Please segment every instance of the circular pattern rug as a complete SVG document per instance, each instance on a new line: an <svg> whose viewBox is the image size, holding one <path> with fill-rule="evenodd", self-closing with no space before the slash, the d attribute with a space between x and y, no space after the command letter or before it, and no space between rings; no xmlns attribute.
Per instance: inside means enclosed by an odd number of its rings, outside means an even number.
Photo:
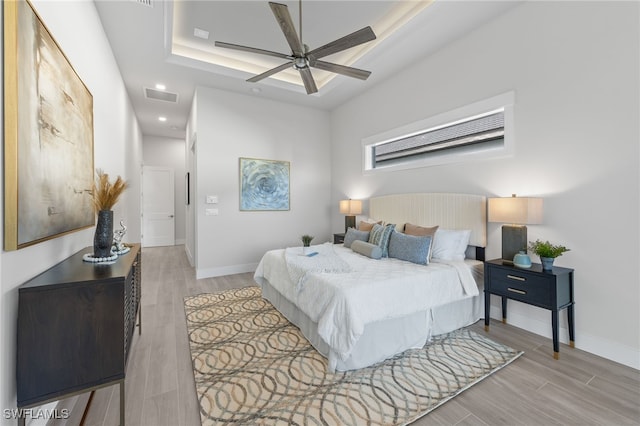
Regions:
<svg viewBox="0 0 640 426"><path fill-rule="evenodd" d="M364 369L345 372L328 373L326 359L315 350L301 333L267 301L263 299L259 287L248 287L212 294L204 294L185 298L185 308L196 389L199 400L202 425L236 424L339 425L400 425L412 422L519 357L521 353L467 329L462 329L435 338L422 349L409 350L393 358Z"/></svg>

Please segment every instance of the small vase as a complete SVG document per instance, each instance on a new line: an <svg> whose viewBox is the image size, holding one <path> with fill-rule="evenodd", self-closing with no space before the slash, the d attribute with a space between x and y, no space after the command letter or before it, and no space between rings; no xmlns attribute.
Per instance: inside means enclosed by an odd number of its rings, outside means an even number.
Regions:
<svg viewBox="0 0 640 426"><path fill-rule="evenodd" d="M523 249L519 253L514 256L513 262L516 267L525 268L530 268L532 265L530 257L529 257Z"/></svg>
<svg viewBox="0 0 640 426"><path fill-rule="evenodd" d="M93 245L94 249L94 257L98 258L102 258L111 256L111 251L113 240L113 211L109 210L102 210L98 212L98 219L95 232Z"/></svg>
<svg viewBox="0 0 640 426"><path fill-rule="evenodd" d="M553 268L554 258L542 257L540 258L542 265L542 269L546 271L551 271Z"/></svg>
<svg viewBox="0 0 640 426"><path fill-rule="evenodd" d="M308 255L311 251L311 247L309 246L303 246L303 255Z"/></svg>

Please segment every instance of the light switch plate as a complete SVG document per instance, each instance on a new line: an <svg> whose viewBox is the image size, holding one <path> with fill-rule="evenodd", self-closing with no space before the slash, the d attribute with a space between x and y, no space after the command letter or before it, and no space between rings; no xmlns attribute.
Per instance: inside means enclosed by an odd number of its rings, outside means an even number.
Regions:
<svg viewBox="0 0 640 426"><path fill-rule="evenodd" d="M208 216L216 216L219 214L219 210L217 209L205 209L205 215Z"/></svg>
<svg viewBox="0 0 640 426"><path fill-rule="evenodd" d="M207 195L206 198L206 203L209 204L214 204L218 203L218 196L212 195Z"/></svg>

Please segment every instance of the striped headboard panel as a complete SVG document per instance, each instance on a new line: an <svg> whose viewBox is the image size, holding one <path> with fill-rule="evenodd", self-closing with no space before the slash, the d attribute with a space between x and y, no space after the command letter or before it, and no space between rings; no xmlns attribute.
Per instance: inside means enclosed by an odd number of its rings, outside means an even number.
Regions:
<svg viewBox="0 0 640 426"><path fill-rule="evenodd" d="M438 225L442 228L451 229L471 229L471 235L469 245L479 247L486 247L487 238L486 233L487 216L486 211L486 197L478 195L443 193L415 193L411 194L398 194L369 198L369 215L372 219L383 220L387 223L396 223L398 231L402 229L406 222L422 226L433 226Z"/></svg>

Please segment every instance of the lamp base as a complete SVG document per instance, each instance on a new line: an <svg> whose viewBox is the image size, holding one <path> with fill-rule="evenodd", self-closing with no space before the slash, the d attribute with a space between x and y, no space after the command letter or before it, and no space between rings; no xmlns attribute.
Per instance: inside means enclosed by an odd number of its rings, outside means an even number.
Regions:
<svg viewBox="0 0 640 426"><path fill-rule="evenodd" d="M512 264L513 262L514 256L522 250L527 250L527 227L523 225L502 225L502 258L503 262Z"/></svg>
<svg viewBox="0 0 640 426"><path fill-rule="evenodd" d="M354 216L345 216L345 235L349 227L356 229L356 216L352 215Z"/></svg>

